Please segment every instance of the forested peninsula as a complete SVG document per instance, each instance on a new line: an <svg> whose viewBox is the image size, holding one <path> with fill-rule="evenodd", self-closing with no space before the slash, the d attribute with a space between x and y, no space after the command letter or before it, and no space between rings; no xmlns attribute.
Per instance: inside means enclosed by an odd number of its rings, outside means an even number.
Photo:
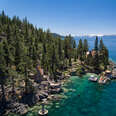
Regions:
<svg viewBox="0 0 116 116"><path fill-rule="evenodd" d="M20 21L19 17L15 16L12 18L8 17L3 11L0 15L0 115L5 114L12 113L25 114L28 110L28 108L38 103L41 103L43 99L51 100L54 99L52 96L57 93L58 94L63 91L62 88L62 82L67 78L69 78L73 71L75 74L80 76L84 74L89 72L93 73L100 74L107 69L110 64L109 59L109 55L107 47L104 44L102 38L96 37L94 48L91 51L89 48L88 42L86 39L82 42L81 38L77 44L74 38L70 35L68 35L63 38L61 36L55 35L48 29L46 31L40 28L38 28L32 24L28 22L27 17Z"/></svg>

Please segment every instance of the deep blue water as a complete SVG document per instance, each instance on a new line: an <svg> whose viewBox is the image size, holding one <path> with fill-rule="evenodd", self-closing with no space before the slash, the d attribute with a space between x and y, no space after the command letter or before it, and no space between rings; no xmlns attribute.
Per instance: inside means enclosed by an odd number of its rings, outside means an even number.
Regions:
<svg viewBox="0 0 116 116"><path fill-rule="evenodd" d="M114 61L116 61L116 38L102 38L104 43L108 49L109 51L109 57ZM96 37L92 38L91 37L87 39L88 41L88 42L90 49L94 48L94 44L95 38ZM78 44L79 38L75 38L77 44ZM84 39L83 37L82 40ZM100 38L99 39L100 41Z"/></svg>

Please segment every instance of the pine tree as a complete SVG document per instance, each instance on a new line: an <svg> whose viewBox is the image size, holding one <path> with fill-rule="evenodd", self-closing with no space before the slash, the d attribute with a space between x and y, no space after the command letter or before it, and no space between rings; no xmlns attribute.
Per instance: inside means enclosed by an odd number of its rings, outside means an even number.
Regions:
<svg viewBox="0 0 116 116"><path fill-rule="evenodd" d="M102 39L100 40L99 49L99 59L101 64L103 64L105 69L107 68L109 55L108 51L105 45L104 44Z"/></svg>
<svg viewBox="0 0 116 116"><path fill-rule="evenodd" d="M75 62L77 58L77 52L76 45L76 41L74 39L73 44L73 56Z"/></svg>
<svg viewBox="0 0 116 116"><path fill-rule="evenodd" d="M87 39L84 39L83 48L83 58L86 63L86 53L88 52L89 48Z"/></svg>
<svg viewBox="0 0 116 116"><path fill-rule="evenodd" d="M62 50L61 39L59 37L58 42L58 52L59 60L62 60Z"/></svg>
<svg viewBox="0 0 116 116"><path fill-rule="evenodd" d="M84 60L83 59L83 44L81 39L80 38L79 43L77 49L77 56L80 61Z"/></svg>
<svg viewBox="0 0 116 116"><path fill-rule="evenodd" d="M55 46L54 44L51 49L53 49L51 51L50 64L48 65L51 65L51 74L52 74L55 81L57 81L56 74L58 67L58 57L56 53Z"/></svg>
<svg viewBox="0 0 116 116"><path fill-rule="evenodd" d="M106 70L107 68L108 63L109 65L109 53L107 48L105 46L104 53L104 66Z"/></svg>
<svg viewBox="0 0 116 116"><path fill-rule="evenodd" d="M49 28L46 33L46 42L51 43L53 38L52 34L51 33Z"/></svg>
<svg viewBox="0 0 116 116"><path fill-rule="evenodd" d="M96 52L94 56L93 55L93 59L94 63L93 61L94 70L99 70L99 60L98 47L98 37L96 36L95 44L94 49Z"/></svg>
<svg viewBox="0 0 116 116"><path fill-rule="evenodd" d="M87 39L84 39L83 48L84 53L86 53L87 52L89 48Z"/></svg>
<svg viewBox="0 0 116 116"><path fill-rule="evenodd" d="M96 53L93 57L93 64L94 70L99 70L99 57L97 51Z"/></svg>
<svg viewBox="0 0 116 116"><path fill-rule="evenodd" d="M100 41L99 47L99 51L102 51L104 48L105 47L102 39Z"/></svg>
<svg viewBox="0 0 116 116"><path fill-rule="evenodd" d="M99 62L102 63L104 62L104 53L103 52L105 47L103 43L102 39L100 40L99 49Z"/></svg>
<svg viewBox="0 0 116 116"><path fill-rule="evenodd" d="M98 37L96 35L95 44L94 50L98 51Z"/></svg>
<svg viewBox="0 0 116 116"><path fill-rule="evenodd" d="M6 38L3 42L3 48L5 53L5 57L4 55L6 62L8 68L9 66L9 59L10 61L9 56L9 51L8 42Z"/></svg>
<svg viewBox="0 0 116 116"><path fill-rule="evenodd" d="M68 49L68 41L66 37L64 40L64 50L65 58L69 59L67 58L69 58Z"/></svg>
<svg viewBox="0 0 116 116"><path fill-rule="evenodd" d="M76 48L76 41L74 39L73 44L73 48Z"/></svg>
<svg viewBox="0 0 116 116"><path fill-rule="evenodd" d="M47 67L46 66L47 61L45 60L47 60L46 57L47 50L46 49L46 43L44 41L43 46L42 55L41 64L42 68L44 68L45 72Z"/></svg>

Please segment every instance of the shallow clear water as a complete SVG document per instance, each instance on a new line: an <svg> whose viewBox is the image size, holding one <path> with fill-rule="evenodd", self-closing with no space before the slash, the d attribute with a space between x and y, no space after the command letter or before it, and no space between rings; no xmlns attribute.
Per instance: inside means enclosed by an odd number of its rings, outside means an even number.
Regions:
<svg viewBox="0 0 116 116"><path fill-rule="evenodd" d="M86 116L116 116L116 81L114 81L110 82L105 85L102 85L88 81L89 74L82 77L80 78L76 76L73 76L71 77L69 82L64 85L65 91L63 94L64 98L59 101L56 101L51 104L47 106L49 111L49 112L48 116ZM38 116L37 111L38 108L36 108L32 110L34 111L30 111L26 116Z"/></svg>
<svg viewBox="0 0 116 116"><path fill-rule="evenodd" d="M57 105L54 103L52 107L49 111L49 116L86 116L99 116L97 115L104 116L116 116L116 82L112 82L108 84L104 85L100 85L96 83L89 82L87 78L89 77L87 76L86 76L82 78L74 77L71 78L71 82L68 84L67 84L66 88L68 89L72 88L73 89L65 93L66 97L67 95L67 99L65 99L61 100L59 104L59 108L56 108Z"/></svg>

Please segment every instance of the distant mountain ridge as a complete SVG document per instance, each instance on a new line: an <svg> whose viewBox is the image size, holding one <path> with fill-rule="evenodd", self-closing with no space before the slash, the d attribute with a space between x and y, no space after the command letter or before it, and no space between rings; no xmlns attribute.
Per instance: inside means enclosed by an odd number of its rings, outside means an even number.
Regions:
<svg viewBox="0 0 116 116"><path fill-rule="evenodd" d="M97 35L98 37L99 38L111 39L110 38L116 39L116 34L112 35L98 35L92 34L90 35L81 35L73 36L73 38L84 39L94 38L92 39L96 38ZM58 37L65 38L65 36L55 33L52 33L54 37Z"/></svg>
<svg viewBox="0 0 116 116"><path fill-rule="evenodd" d="M93 39L97 37L95 36L98 36L98 38L111 39L109 38L116 39L116 35L101 35L103 36L99 35L101 36L98 35L91 36L87 35L82 35L84 36L74 36L74 38L85 39L89 39L93 38Z"/></svg>
<svg viewBox="0 0 116 116"><path fill-rule="evenodd" d="M55 33L53 33L51 34L55 37L65 38L65 36Z"/></svg>

